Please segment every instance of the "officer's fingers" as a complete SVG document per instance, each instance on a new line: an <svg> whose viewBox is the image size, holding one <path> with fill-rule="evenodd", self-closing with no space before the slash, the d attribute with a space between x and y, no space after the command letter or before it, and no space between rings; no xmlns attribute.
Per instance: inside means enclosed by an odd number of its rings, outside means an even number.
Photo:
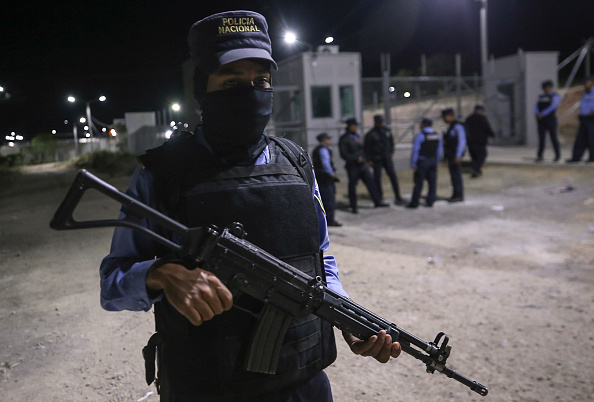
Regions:
<svg viewBox="0 0 594 402"><path fill-rule="evenodd" d="M392 343L390 352L391 356L391 357L396 358L401 354L402 349L400 343L396 342Z"/></svg>
<svg viewBox="0 0 594 402"><path fill-rule="evenodd" d="M377 339L377 335L374 335L367 340L368 341L356 340L348 345L350 346L350 347L352 351L356 354L361 355L369 350L373 344Z"/></svg>
<svg viewBox="0 0 594 402"><path fill-rule="evenodd" d="M220 314L232 307L233 301L233 296L229 290L214 274L208 273L207 280L207 287L204 288L202 292L203 293L202 297L210 306L215 314Z"/></svg>
<svg viewBox="0 0 594 402"><path fill-rule="evenodd" d="M196 312L200 317L203 321L207 321L213 318L217 314L213 308L203 299L194 299L192 305L192 306Z"/></svg>
<svg viewBox="0 0 594 402"><path fill-rule="evenodd" d="M178 300L174 298L169 299L169 301L179 312L189 320L192 324L197 326L203 323L202 317L198 311L190 304L189 299Z"/></svg>
<svg viewBox="0 0 594 402"><path fill-rule="evenodd" d="M360 346L361 350L360 354L363 356L374 356L378 354L381 349L385 341L386 332L382 330L378 334L371 337Z"/></svg>
<svg viewBox="0 0 594 402"><path fill-rule="evenodd" d="M222 304L222 307L224 311L230 310L233 304L233 296L231 292L227 287L222 284L220 284L222 285L216 288L217 294Z"/></svg>
<svg viewBox="0 0 594 402"><path fill-rule="evenodd" d="M383 344L381 349L378 354L373 357L380 363L384 363L388 362L391 356L391 339L389 343L385 343Z"/></svg>
<svg viewBox="0 0 594 402"><path fill-rule="evenodd" d="M369 356L373 357L377 359L379 355L384 355L388 354L389 358L389 348L387 354L385 350L387 345L391 344L391 337L384 332L380 331L378 335L378 339L367 352L362 355L365 356Z"/></svg>

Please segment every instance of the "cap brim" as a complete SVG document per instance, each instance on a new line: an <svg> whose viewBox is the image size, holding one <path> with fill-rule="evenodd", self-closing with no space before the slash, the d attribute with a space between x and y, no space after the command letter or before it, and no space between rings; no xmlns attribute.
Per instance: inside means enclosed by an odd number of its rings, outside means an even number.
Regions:
<svg viewBox="0 0 594 402"><path fill-rule="evenodd" d="M270 62L272 66L275 70L278 70L278 67L276 63L269 53L265 49L249 48L241 48L239 49L234 49L224 52L218 54L219 65L222 66L242 59L253 58L258 59L262 59Z"/></svg>

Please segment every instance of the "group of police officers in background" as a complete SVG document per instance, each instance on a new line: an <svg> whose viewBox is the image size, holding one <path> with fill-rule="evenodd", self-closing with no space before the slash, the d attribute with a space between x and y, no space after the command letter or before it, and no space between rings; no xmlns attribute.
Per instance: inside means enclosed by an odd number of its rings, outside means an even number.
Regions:
<svg viewBox="0 0 594 402"><path fill-rule="evenodd" d="M557 121L556 112L562 98L552 89L554 85L552 81L548 80L542 83L542 88L543 92L539 95L534 111L537 121L539 139L536 162L543 162L543 155L545 148L546 134L548 132L555 155L553 162L558 162L561 157L560 147L557 132ZM571 157L565 161L568 163L575 163L580 162L586 150L589 152L589 159L585 162L590 163L594 162L594 91L592 90L594 86L594 77L589 76L584 79L584 93L580 102L579 124L578 129L574 143Z"/></svg>
<svg viewBox="0 0 594 402"><path fill-rule="evenodd" d="M432 129L433 121L428 118L421 119L420 130L414 137L410 162L414 184L411 199L407 204L401 196L397 175L393 164L394 140L390 129L384 125L383 115L374 115L374 127L366 133L363 140L357 131L359 124L355 118L347 119L345 132L339 139L339 150L347 171L349 206L352 213L358 213L356 188L360 178L365 184L375 207L385 207L389 205L383 201L382 176L383 169L387 172L394 195L394 203L410 209L419 208L424 181L428 182L428 190L424 206L432 207L436 199L437 166L442 157L446 159L452 187L452 195L446 200L450 203L461 202L465 199L461 162L467 146L471 161L471 179L483 176L482 167L486 160L488 139L496 137L485 115L485 106L476 105L473 112L464 122L458 121L452 108L442 109L441 116L447 128L441 136ZM553 89L554 83L548 79L541 84L543 92L539 96L534 110L538 129L538 147L535 162L542 163L547 132L554 151L554 162L558 162L562 156L558 139L556 114L561 98ZM338 180L333 163L330 146L331 138L326 132L317 136L319 144L313 151L314 168L327 216L329 226L342 226L335 219L335 184ZM587 162L594 162L594 77L585 77L584 90L579 117L579 126L573 148L572 156L566 163L578 163L587 149L590 153Z"/></svg>
<svg viewBox="0 0 594 402"><path fill-rule="evenodd" d="M374 115L374 127L366 133L363 139L358 133L359 124L355 118L351 118L346 121L345 133L340 136L338 144L341 157L344 161L348 179L348 194L350 211L355 214L359 213L356 189L359 179L365 184L375 207L386 207L390 204L383 202L382 174L385 169L394 192L394 205L405 205L410 209L418 207L424 181L428 182L429 189L425 205L430 208L436 200L437 165L443 155L447 161L453 189L452 195L446 200L451 203L464 201L464 196L461 163L463 154L467 144L466 133L463 123L456 120L453 109L447 108L442 111L442 119L449 126L443 136L432 130L432 119L422 118L420 130L415 137L413 147L410 166L413 171L414 186L412 198L408 204L402 198L395 168L393 163L394 139L390 129L384 125L383 115ZM313 164L321 195L325 208L329 226L342 226L335 218L336 201L335 196L336 191L335 184L338 180L333 162L330 136L324 132L316 136L319 143L312 153Z"/></svg>

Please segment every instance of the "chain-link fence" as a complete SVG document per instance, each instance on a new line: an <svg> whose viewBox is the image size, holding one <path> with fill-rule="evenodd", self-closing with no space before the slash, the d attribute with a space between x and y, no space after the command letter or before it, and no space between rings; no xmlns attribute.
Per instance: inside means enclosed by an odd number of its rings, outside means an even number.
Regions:
<svg viewBox="0 0 594 402"><path fill-rule="evenodd" d="M442 77L430 76L421 77L392 77L389 81L388 109L390 113L388 121L397 142L410 142L418 129L420 120L424 117L428 117L438 121L442 109L449 107L454 109L460 119L472 113L475 104L483 102L483 92L482 81L479 76L446 76ZM371 128L374 114L385 114L386 106L383 97L383 78L362 78L363 90L364 128Z"/></svg>

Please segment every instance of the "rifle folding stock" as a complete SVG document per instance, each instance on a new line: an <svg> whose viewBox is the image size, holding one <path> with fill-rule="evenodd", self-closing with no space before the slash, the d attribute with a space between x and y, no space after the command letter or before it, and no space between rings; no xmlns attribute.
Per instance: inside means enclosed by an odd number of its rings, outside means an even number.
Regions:
<svg viewBox="0 0 594 402"><path fill-rule="evenodd" d="M448 336L441 331L433 342L426 342L328 288L319 277L313 278L280 260L244 239L246 234L240 223L235 223L221 231L214 226L206 228L188 228L122 192L86 171L80 170L65 198L56 212L50 224L53 229L62 230L116 226L120 226L139 231L178 254L189 263L210 271L217 275L234 293L238 291L249 295L264 303L248 354L246 369L257 372L274 373L284 335L288 326L296 315L314 314L328 321L338 328L365 340L384 329L395 340L399 341L404 352L423 362L429 374L437 371L465 385L482 396L487 396L488 390L485 386L458 373L445 365L451 351ZM95 189L127 207L128 213L124 219L77 221L73 218L73 212L88 188ZM155 223L182 240L179 245L137 223L139 218L144 218Z"/></svg>

